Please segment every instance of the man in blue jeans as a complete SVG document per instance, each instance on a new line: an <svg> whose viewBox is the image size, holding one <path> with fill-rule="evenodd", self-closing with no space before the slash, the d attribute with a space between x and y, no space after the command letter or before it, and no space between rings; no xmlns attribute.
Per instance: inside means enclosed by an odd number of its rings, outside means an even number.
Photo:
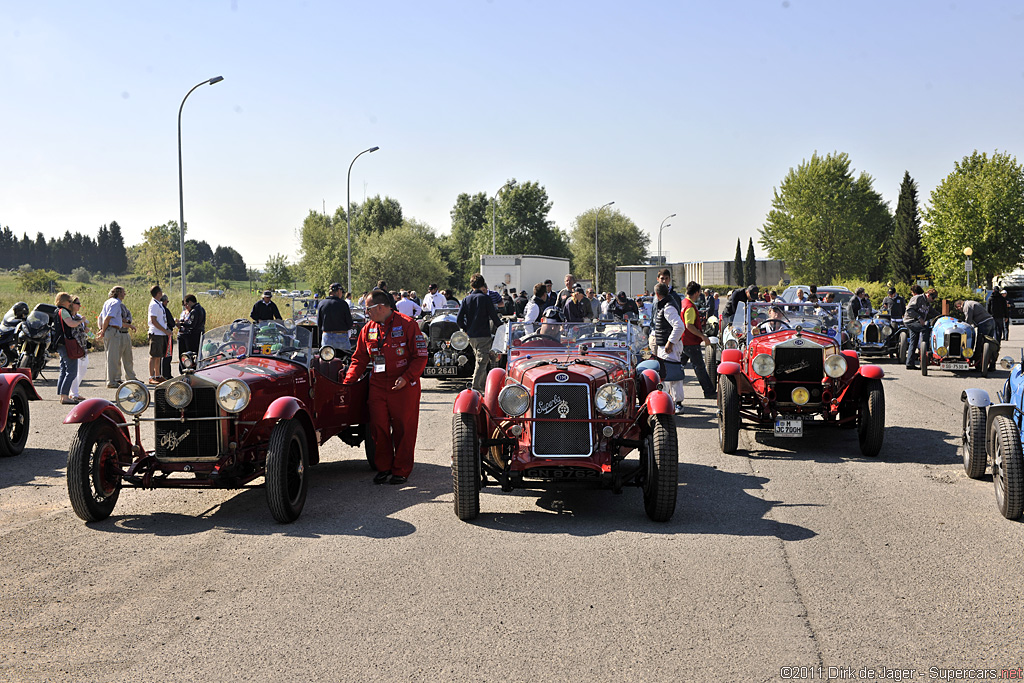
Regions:
<svg viewBox="0 0 1024 683"><path fill-rule="evenodd" d="M931 303L937 296L937 290L931 288L926 294L920 284L911 286L912 297L908 303L903 319L909 331L908 346L906 357L906 369L917 369L914 360L923 334L928 329L926 325L930 314Z"/></svg>
<svg viewBox="0 0 1024 683"><path fill-rule="evenodd" d="M340 283L331 283L328 295L318 306L318 326L321 331L321 345L330 346L338 351L351 352L351 345L349 335L353 325L350 309L343 296L343 290Z"/></svg>
<svg viewBox="0 0 1024 683"><path fill-rule="evenodd" d="M457 319L457 323L460 329L466 332L474 352L476 363L472 388L481 393L485 390L486 376L492 342L490 323L493 321L496 327L502 324L496 308L488 294L486 282L480 273L476 273L471 276L470 285L473 291L463 300Z"/></svg>

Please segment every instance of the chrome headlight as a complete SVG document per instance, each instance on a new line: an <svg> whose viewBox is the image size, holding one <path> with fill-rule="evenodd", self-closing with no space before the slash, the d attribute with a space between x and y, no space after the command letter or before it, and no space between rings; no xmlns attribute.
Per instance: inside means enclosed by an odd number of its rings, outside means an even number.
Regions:
<svg viewBox="0 0 1024 683"><path fill-rule="evenodd" d="M150 395L146 386L141 382L137 380L129 380L119 386L116 392L115 400L119 408L124 412L130 415L134 415L144 412L149 405L150 401Z"/></svg>
<svg viewBox="0 0 1024 683"><path fill-rule="evenodd" d="M320 359L325 361L329 361L333 360L336 356L336 349L330 346L324 346L320 347L319 352Z"/></svg>
<svg viewBox="0 0 1024 683"><path fill-rule="evenodd" d="M835 379L843 376L846 372L848 366L846 358L842 354L834 353L825 358L824 365L825 374L829 377Z"/></svg>
<svg viewBox="0 0 1024 683"><path fill-rule="evenodd" d="M725 342L725 348L730 349L734 349L738 348L738 343L735 339L731 339Z"/></svg>
<svg viewBox="0 0 1024 683"><path fill-rule="evenodd" d="M847 329L851 336L859 336L861 333L863 328L861 323L855 320L851 321L847 324Z"/></svg>
<svg viewBox="0 0 1024 683"><path fill-rule="evenodd" d="M468 358L465 354L460 354L456 360L457 363L459 367L466 365L467 362L468 364Z"/></svg>
<svg viewBox="0 0 1024 683"><path fill-rule="evenodd" d="M191 386L187 383L183 381L175 381L168 385L165 391L165 397L169 405L176 409L183 409L190 403L193 397L193 391Z"/></svg>
<svg viewBox="0 0 1024 683"><path fill-rule="evenodd" d="M753 372L759 376L764 377L770 376L775 371L775 361L770 355L762 353L754 357L751 365Z"/></svg>
<svg viewBox="0 0 1024 683"><path fill-rule="evenodd" d="M885 325L882 329L883 335L886 337L890 336L892 332L892 327L889 325Z"/></svg>
<svg viewBox="0 0 1024 683"><path fill-rule="evenodd" d="M246 383L238 379L228 379L219 384L216 391L216 398L220 407L227 412L232 413L237 413L243 410L249 403L251 396L250 390Z"/></svg>
<svg viewBox="0 0 1024 683"><path fill-rule="evenodd" d="M526 388L518 384L509 384L502 389L498 395L498 405L507 416L518 417L525 413L530 404L530 395Z"/></svg>
<svg viewBox="0 0 1024 683"><path fill-rule="evenodd" d="M457 350L461 351L466 349L469 344L469 338L467 333L461 330L459 330L452 334L450 340L451 346Z"/></svg>
<svg viewBox="0 0 1024 683"><path fill-rule="evenodd" d="M600 387L595 394L595 405L598 411L605 415L614 415L623 411L625 407L625 402L626 394L622 387L616 384L609 383Z"/></svg>

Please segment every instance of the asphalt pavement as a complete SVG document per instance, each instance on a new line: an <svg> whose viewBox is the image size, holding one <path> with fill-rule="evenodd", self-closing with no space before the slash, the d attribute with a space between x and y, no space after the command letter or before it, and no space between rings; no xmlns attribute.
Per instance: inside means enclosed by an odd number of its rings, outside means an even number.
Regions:
<svg viewBox="0 0 1024 683"><path fill-rule="evenodd" d="M453 384L425 380L415 470L405 486L375 486L361 450L332 439L322 450L323 463L313 469L305 511L293 525L274 523L261 488L230 491L123 490L111 519L85 525L71 510L65 482L66 451L76 427L60 423L69 409L55 401L55 367L36 385L45 401L31 403L31 439L23 455L0 461L0 681L311 681L316 680L693 681L859 680L951 680L972 670L1017 670L1024 662L1021 632L1024 525L1003 519L996 510L991 479L967 480L958 454L962 388L1000 389L1008 373L1001 370L989 377L935 371L927 378L884 360L887 428L880 457L862 458L853 430L811 429L800 439L778 439L770 432L743 430L736 456L719 452L714 401L688 398L685 414L677 418L680 468L677 511L668 524L648 521L639 491L482 492L480 519L466 524L454 516L450 469ZM102 354L95 354L82 393L107 397ZM1015 327L1002 351L1020 358L1024 327ZM145 368L145 349L135 349L136 368ZM688 397L701 394L689 372Z"/></svg>

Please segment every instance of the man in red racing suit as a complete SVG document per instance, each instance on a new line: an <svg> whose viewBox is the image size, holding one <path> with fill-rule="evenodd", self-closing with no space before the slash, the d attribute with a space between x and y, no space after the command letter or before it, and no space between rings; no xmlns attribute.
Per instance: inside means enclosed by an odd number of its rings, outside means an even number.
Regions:
<svg viewBox="0 0 1024 683"><path fill-rule="evenodd" d="M427 362L427 343L417 324L411 318L390 309L388 293L375 290L371 295L366 311L370 319L360 331L352 359L344 380L345 384L353 383L370 367L368 404L371 435L375 443L375 465L378 473L374 478L374 484L404 484L413 469L421 392L420 378Z"/></svg>

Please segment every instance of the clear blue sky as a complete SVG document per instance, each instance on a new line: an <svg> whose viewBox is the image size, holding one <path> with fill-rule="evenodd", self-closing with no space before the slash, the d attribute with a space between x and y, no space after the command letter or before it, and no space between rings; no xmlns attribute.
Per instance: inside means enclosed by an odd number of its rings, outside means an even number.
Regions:
<svg viewBox="0 0 1024 683"><path fill-rule="evenodd" d="M609 201L654 237L664 216L677 213L663 237L672 260L731 259L737 238L757 237L776 187L789 169L815 152L847 151L857 172L867 171L893 209L905 169L918 181L922 202L963 155L999 149L1024 159L1024 2L937 2L886 0L848 3L800 0L751 2L376 1L372 2L214 0L48 1L0 0L0 222L16 232L59 237L66 230L94 233L100 225L117 219L131 245L145 229L178 217L176 117L181 99L194 84L219 74L226 80L191 94L183 116L185 215L191 237L233 246L252 264L274 253L296 254L298 230L307 211L344 205L347 165L359 151L378 144L381 151L361 157L352 171L352 199L384 194L399 200L405 213L446 233L458 193L493 192L510 177L543 183L554 203L551 218L565 230L579 213Z"/></svg>

